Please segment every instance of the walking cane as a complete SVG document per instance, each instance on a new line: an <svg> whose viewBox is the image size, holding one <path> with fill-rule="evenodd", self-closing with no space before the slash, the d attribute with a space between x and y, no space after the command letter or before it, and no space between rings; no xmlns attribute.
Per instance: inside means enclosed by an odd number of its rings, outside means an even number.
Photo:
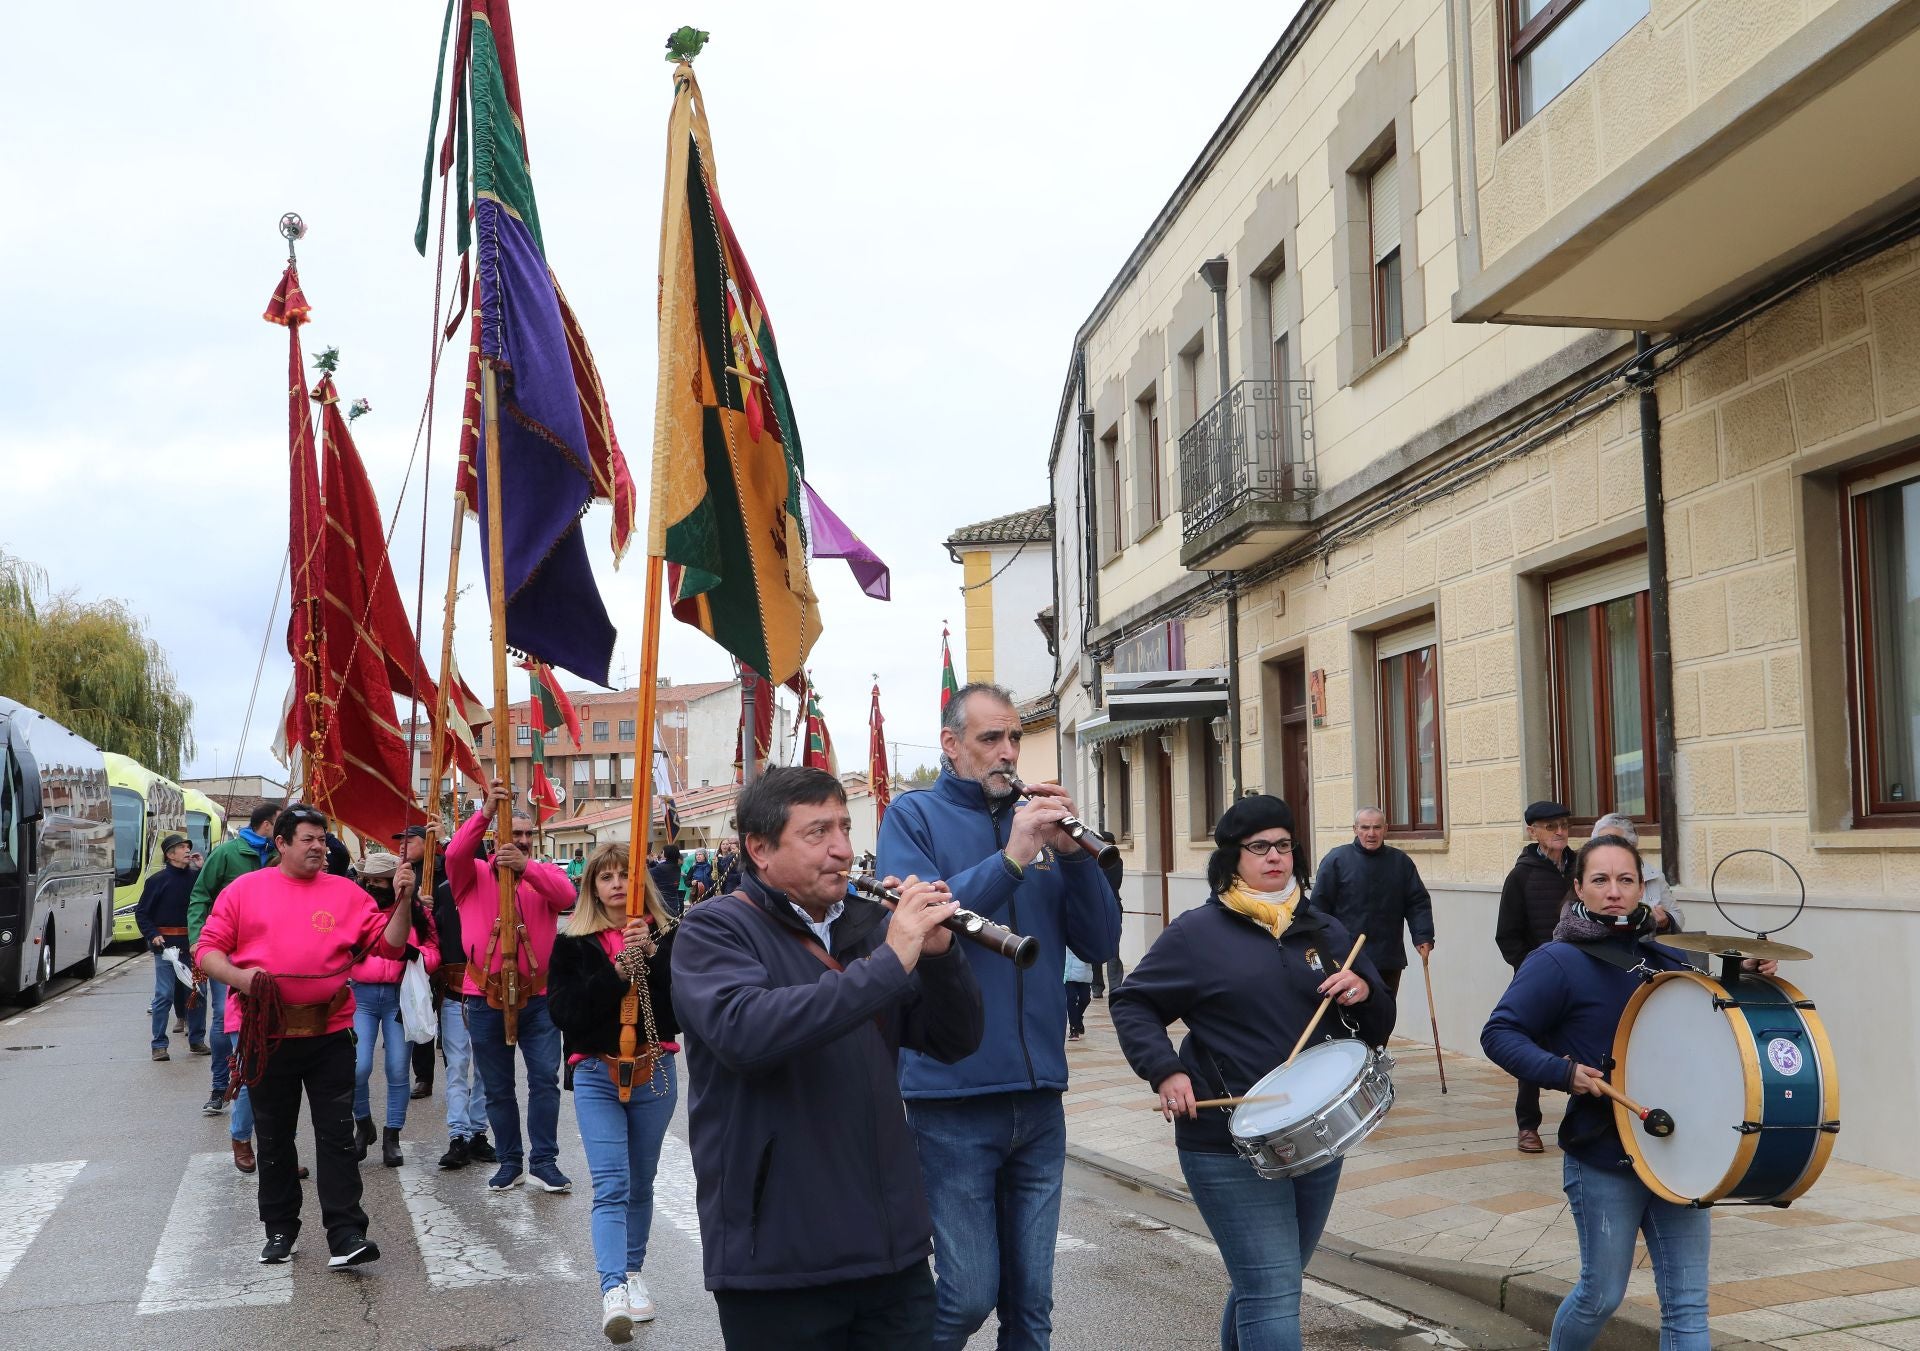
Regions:
<svg viewBox="0 0 1920 1351"><path fill-rule="evenodd" d="M1439 1071L1440 1085L1443 1096L1448 1091L1434 1005L1429 954L1422 951L1421 955L1425 980L1436 1061Z"/></svg>

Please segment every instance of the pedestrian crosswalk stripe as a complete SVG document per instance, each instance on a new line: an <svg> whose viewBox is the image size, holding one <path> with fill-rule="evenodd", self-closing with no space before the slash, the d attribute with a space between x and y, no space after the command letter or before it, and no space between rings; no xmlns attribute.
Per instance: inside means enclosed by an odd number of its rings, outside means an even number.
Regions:
<svg viewBox="0 0 1920 1351"><path fill-rule="evenodd" d="M458 1289L493 1283L574 1279L576 1272L562 1247L554 1242L534 1213L534 1201L526 1187L498 1193L479 1193L470 1178L436 1169L431 1146L410 1142L402 1146L408 1162L396 1175L430 1284L439 1289ZM462 1214L439 1191L443 1179L461 1179L455 1183L471 1203ZM485 1218L477 1222L467 1217L476 1211Z"/></svg>
<svg viewBox="0 0 1920 1351"><path fill-rule="evenodd" d="M259 1221L256 1185L234 1170L230 1151L193 1154L187 1163L136 1310L142 1315L246 1306L268 1306L289 1303L294 1292L291 1266L261 1264L257 1258L265 1235ZM316 1226L312 1233L324 1254L325 1242Z"/></svg>
<svg viewBox="0 0 1920 1351"><path fill-rule="evenodd" d="M59 1205L72 1181L85 1168L85 1160L25 1165L0 1169L0 1285L4 1283L54 1209Z"/></svg>

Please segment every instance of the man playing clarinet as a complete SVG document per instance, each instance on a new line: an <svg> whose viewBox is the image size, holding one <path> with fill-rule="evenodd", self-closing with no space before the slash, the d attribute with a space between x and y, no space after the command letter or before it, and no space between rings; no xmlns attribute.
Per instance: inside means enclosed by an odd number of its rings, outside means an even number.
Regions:
<svg viewBox="0 0 1920 1351"><path fill-rule="evenodd" d="M977 683L963 686L942 713L943 768L933 787L905 794L888 808L878 840L880 873L944 879L961 905L1040 942L1040 957L1028 970L969 944L964 952L982 988L987 1029L981 1050L954 1065L908 1051L902 1055L901 1086L927 1184L938 1272L935 1351L958 1351L991 1312L998 1311L1002 1351L1043 1351L1050 1346L1053 1271L1066 1143L1062 1096L1067 1086L1065 988L1059 977L1068 949L1094 965L1118 955L1119 904L1095 860L1062 827L1074 804L1058 785L1039 785L1016 807L1015 779L1022 728L1011 695L999 686Z"/></svg>
<svg viewBox="0 0 1920 1351"><path fill-rule="evenodd" d="M241 1081L247 1084L253 1105L258 1147L259 1213L268 1235L260 1262L281 1264L294 1255L302 1202L294 1140L302 1091L308 1098L317 1146L316 1186L334 1269L377 1260L379 1249L368 1237L354 1139L355 1054L352 1030L355 1003L347 974L368 953L403 960L412 917L410 896L383 913L367 892L347 879L327 874L328 818L310 805L294 804L278 815L273 832L278 863L237 878L220 893L200 934L198 957L203 970L230 989L225 1025L238 1036Z"/></svg>

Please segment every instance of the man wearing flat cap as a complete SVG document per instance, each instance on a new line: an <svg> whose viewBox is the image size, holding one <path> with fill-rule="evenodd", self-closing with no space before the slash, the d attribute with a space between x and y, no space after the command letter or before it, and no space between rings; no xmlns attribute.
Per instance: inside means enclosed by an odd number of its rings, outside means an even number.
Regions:
<svg viewBox="0 0 1920 1351"><path fill-rule="evenodd" d="M1502 888L1495 938L1503 959L1516 971L1531 951L1550 942L1564 904L1570 895L1575 860L1569 846L1571 812L1563 804L1542 800L1525 808L1524 819L1529 842L1521 851ZM1542 1120L1538 1087L1521 1081L1516 1098L1517 1148L1524 1153L1542 1153L1545 1148L1538 1131Z"/></svg>
<svg viewBox="0 0 1920 1351"><path fill-rule="evenodd" d="M151 1007L151 1059L157 1062L169 1061L168 1011L185 1018L190 1051L198 1056L212 1053L205 1034L206 1009L196 990L179 979L177 970L187 964L188 903L200 870L193 865L191 841L185 834L169 833L161 842L164 866L148 878L134 913L141 938L155 957L155 984ZM168 949L174 950L177 961L168 957Z"/></svg>

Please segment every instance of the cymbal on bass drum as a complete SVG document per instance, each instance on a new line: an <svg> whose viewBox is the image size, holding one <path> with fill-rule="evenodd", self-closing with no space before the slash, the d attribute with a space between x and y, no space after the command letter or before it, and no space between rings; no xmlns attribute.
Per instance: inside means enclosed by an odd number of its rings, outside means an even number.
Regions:
<svg viewBox="0 0 1920 1351"><path fill-rule="evenodd" d="M1722 956L1737 956L1759 960L1787 961L1810 960L1814 954L1800 947L1754 937L1683 932L1657 936L1654 941L1673 949Z"/></svg>

